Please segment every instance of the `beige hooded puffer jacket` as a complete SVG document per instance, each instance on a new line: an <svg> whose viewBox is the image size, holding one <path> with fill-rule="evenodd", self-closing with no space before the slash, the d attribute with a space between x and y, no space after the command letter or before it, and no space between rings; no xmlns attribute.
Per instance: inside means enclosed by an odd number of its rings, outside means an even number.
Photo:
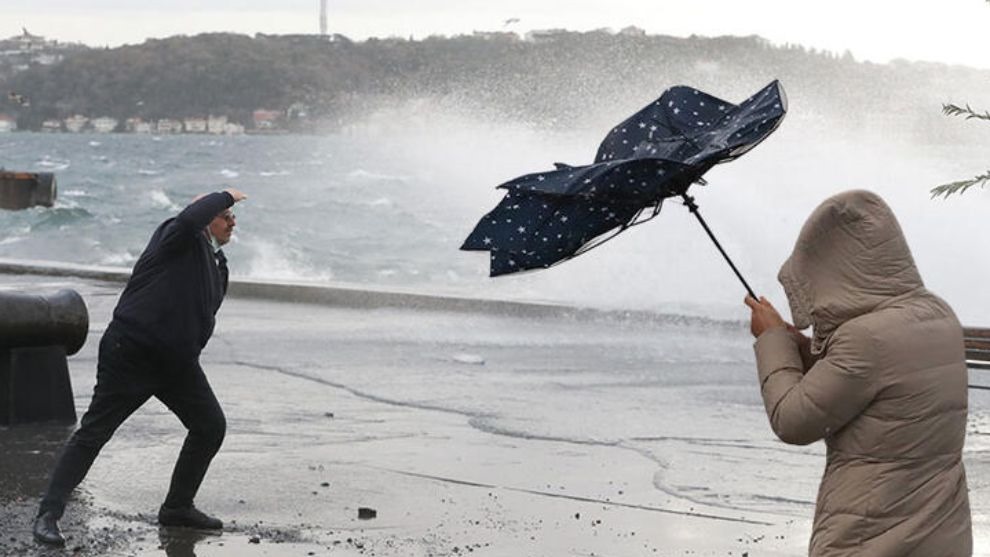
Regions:
<svg viewBox="0 0 990 557"><path fill-rule="evenodd" d="M755 347L761 391L772 429L783 442L805 445L824 438L827 448L826 466L819 489L809 554L816 557L849 556L880 557L951 557L972 555L972 532L966 479L962 459L967 417L967 372L961 327L949 305L925 289L899 225L889 207L879 196L867 191L849 191L826 200L810 215L778 277L786 291L796 328L814 327L810 350L802 350L797 335L782 328L767 329L756 341Z"/></svg>

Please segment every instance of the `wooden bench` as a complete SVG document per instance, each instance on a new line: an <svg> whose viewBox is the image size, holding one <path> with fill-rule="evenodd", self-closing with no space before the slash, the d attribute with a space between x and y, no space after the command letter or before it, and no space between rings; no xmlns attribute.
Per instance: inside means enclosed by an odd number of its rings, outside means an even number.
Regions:
<svg viewBox="0 0 990 557"><path fill-rule="evenodd" d="M967 365L972 369L986 369L990 370L990 329L978 328L964 328L964 338L966 353Z"/></svg>

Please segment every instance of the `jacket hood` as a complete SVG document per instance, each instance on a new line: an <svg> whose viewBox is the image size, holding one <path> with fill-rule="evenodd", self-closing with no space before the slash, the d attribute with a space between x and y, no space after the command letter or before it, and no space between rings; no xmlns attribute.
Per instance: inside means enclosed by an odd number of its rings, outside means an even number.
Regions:
<svg viewBox="0 0 990 557"><path fill-rule="evenodd" d="M835 195L819 205L804 224L791 255L782 266L777 278L784 288L791 308L794 325L801 330L813 326L812 353L820 353L831 334L844 322L872 311L885 301L908 293L924 286L898 222L887 204L876 194L863 190L852 190Z"/></svg>

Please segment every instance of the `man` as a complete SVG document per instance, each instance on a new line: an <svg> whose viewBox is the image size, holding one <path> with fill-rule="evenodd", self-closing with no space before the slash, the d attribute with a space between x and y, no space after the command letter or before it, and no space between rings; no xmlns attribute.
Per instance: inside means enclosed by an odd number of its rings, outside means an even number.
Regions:
<svg viewBox="0 0 990 557"><path fill-rule="evenodd" d="M809 553L813 556L967 557L972 554L971 519L962 453L967 423L967 375L961 326L948 304L925 288L902 232L891 210L878 195L864 191L849 191L826 200L810 215L778 277L790 302L794 327L785 322L769 302L748 297L761 391L773 431L784 442L803 445L825 439L826 463L818 494ZM813 334L810 339L797 331L811 326Z"/></svg>
<svg viewBox="0 0 990 557"><path fill-rule="evenodd" d="M167 496L158 513L159 523L166 526L182 526L207 529L222 529L222 522L196 509L192 503L206 472L225 435L226 419L197 359L213 332L216 315L227 289L228 273L225 257L220 247L229 241L236 222L230 207L247 196L234 189L199 196L175 218L168 219L157 228L134 268L100 343L96 385L91 404L57 462L33 527L34 539L45 544L63 545L65 541L58 524L71 491L82 481L102 447L118 427L153 395L181 419L188 432L176 464Z"/></svg>

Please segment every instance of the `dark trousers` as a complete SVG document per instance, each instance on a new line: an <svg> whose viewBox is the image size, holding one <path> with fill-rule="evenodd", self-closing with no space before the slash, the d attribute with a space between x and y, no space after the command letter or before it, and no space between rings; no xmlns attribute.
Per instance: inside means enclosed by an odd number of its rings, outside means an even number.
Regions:
<svg viewBox="0 0 990 557"><path fill-rule="evenodd" d="M226 428L224 414L197 360L181 362L171 361L134 343L110 326L100 342L96 385L90 407L81 420L80 426L67 443L54 469L48 489L42 500L39 514L50 511L61 517L71 492L84 478L101 449L120 425L152 396L164 403L180 420L188 432L173 472L165 506L175 508L190 507L212 459L222 444Z"/></svg>

